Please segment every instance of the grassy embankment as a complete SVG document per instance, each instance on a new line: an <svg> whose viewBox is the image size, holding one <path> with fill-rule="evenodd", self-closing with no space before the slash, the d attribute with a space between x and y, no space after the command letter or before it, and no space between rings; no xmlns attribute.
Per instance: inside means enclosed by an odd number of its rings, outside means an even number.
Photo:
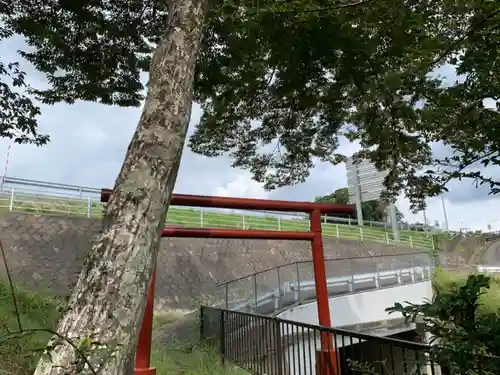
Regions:
<svg viewBox="0 0 500 375"><path fill-rule="evenodd" d="M458 270L448 271L439 267L438 269L434 270L433 277L433 286L437 293L439 293L457 289L464 284L467 278L470 273L466 270ZM480 304L479 311L491 313L496 313L500 315L500 277L493 276L491 280L490 287L479 299Z"/></svg>
<svg viewBox="0 0 500 375"><path fill-rule="evenodd" d="M305 220L295 220L284 218L279 219L275 216L263 216L250 213L244 216L240 213L218 212L195 209L171 207L167 217L167 223L172 224L196 227L235 228L292 231L309 231L309 222ZM102 217L103 207L101 203L75 199L47 197L28 194L17 194L13 201L8 193L0 193L0 209L18 212L34 213L40 215L60 215L78 217L89 217L98 218ZM365 226L361 229L357 225L341 224L322 224L325 237L334 237L343 239L371 241L385 243L392 243L390 228L381 228ZM403 230L400 233L400 244L422 249L433 249L433 236L423 232Z"/></svg>
<svg viewBox="0 0 500 375"><path fill-rule="evenodd" d="M44 348L48 341L50 334L43 332L28 334L16 339L3 340L7 332L18 331L18 322L9 287L7 283L0 281L0 375L31 375L39 357L37 349ZM219 355L209 348L203 347L196 343L180 343L172 347L154 348L152 355L152 363L157 369L157 375L243 375L247 373L232 366L222 366L219 360ZM35 293L20 289L15 292L23 330L36 329L54 329L59 314L58 309L59 301L40 293ZM179 318L176 314L158 316L154 325L159 329Z"/></svg>

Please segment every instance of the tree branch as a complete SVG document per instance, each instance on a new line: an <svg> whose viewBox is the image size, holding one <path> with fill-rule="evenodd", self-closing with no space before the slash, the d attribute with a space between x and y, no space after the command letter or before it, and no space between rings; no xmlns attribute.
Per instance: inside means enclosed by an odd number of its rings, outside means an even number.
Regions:
<svg viewBox="0 0 500 375"><path fill-rule="evenodd" d="M429 72L431 70L439 63L454 49L462 42L474 34L481 27L491 19L500 13L500 8L487 16L480 22L476 25L472 25L468 30L449 47L444 51L437 56L430 64Z"/></svg>
<svg viewBox="0 0 500 375"><path fill-rule="evenodd" d="M18 304L16 298L11 275L6 258L6 254L3 245L2 241L0 239L0 249L9 284L11 295L15 310L19 330L23 332Z"/></svg>
<svg viewBox="0 0 500 375"><path fill-rule="evenodd" d="M352 2L345 4L338 4L333 6L325 7L310 9L293 9L281 11L273 12L276 14L285 14L289 13L298 14L303 13L324 12L328 12L348 8L353 8L359 6L365 5L375 0L362 0L358 1Z"/></svg>

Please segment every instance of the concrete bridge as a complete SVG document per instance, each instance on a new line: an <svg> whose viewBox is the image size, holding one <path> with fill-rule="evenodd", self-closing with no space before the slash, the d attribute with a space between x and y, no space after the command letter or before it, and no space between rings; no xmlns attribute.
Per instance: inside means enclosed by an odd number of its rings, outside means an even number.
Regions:
<svg viewBox="0 0 500 375"><path fill-rule="evenodd" d="M327 260L327 264L343 262L347 265L344 274L339 276L333 275L327 278L327 282L332 326L338 328L347 328L362 332L377 330L383 328L389 334L388 327L394 327L395 323L403 321L398 316L386 314L385 309L399 302L421 303L426 299L432 299L432 288L431 283L432 271L435 266L432 256L428 253L408 254L359 258ZM223 307L230 310L274 316L285 319L314 325L318 324L317 308L314 277L312 270L312 261L304 261L280 266L219 285L219 294L224 301ZM339 269L337 263L335 269Z"/></svg>

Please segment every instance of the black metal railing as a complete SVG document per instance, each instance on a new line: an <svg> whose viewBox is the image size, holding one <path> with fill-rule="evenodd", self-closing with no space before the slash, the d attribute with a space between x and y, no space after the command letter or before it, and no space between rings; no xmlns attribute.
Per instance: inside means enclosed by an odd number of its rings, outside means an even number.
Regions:
<svg viewBox="0 0 500 375"><path fill-rule="evenodd" d="M393 331L392 336L396 335L401 338L378 336L348 331L341 329L328 328L266 316L210 307L201 307L201 337L207 343L215 347L220 353L222 360L227 360L254 374L269 375L307 375L326 374L349 375L354 374L407 375L437 375L437 365L431 362L428 355L430 346L413 341L419 337L411 327L406 327L399 332Z"/></svg>

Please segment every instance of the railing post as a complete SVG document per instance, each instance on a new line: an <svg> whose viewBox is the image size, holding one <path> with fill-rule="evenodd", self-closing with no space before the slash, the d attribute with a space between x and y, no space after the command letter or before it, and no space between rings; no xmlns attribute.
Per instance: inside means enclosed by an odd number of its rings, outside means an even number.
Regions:
<svg viewBox="0 0 500 375"><path fill-rule="evenodd" d="M348 259L348 265L350 277L349 284L349 292L353 292L355 291L354 280L354 276L352 266L352 260L350 259Z"/></svg>
<svg viewBox="0 0 500 375"><path fill-rule="evenodd" d="M301 294L300 279L299 264L300 263L296 262L296 266L297 280L297 302L300 302L301 298Z"/></svg>
<svg viewBox="0 0 500 375"><path fill-rule="evenodd" d="M361 227L359 227L360 235L360 240L363 241L363 228Z"/></svg>
<svg viewBox="0 0 500 375"><path fill-rule="evenodd" d="M242 215L242 229L246 229L246 226L245 215Z"/></svg>
<svg viewBox="0 0 500 375"><path fill-rule="evenodd" d="M87 217L89 218L91 217L91 213L92 203L90 195L88 198L87 207Z"/></svg>
<svg viewBox="0 0 500 375"><path fill-rule="evenodd" d="M11 189L11 194L9 206L9 211L12 211L13 209L15 197L15 190L13 186Z"/></svg>
<svg viewBox="0 0 500 375"><path fill-rule="evenodd" d="M230 283L226 282L225 285L225 308L228 309L229 309L229 301L228 284Z"/></svg>
<svg viewBox="0 0 500 375"><path fill-rule="evenodd" d="M410 243L410 247L413 248L414 247L413 244L413 239L411 235L409 238Z"/></svg>
<svg viewBox="0 0 500 375"><path fill-rule="evenodd" d="M390 233L386 232L386 243L389 244L390 242L389 234Z"/></svg>
<svg viewBox="0 0 500 375"><path fill-rule="evenodd" d="M226 351L225 344L225 315L226 311L221 309L220 312L219 333L219 344L221 360L222 364L226 363L225 362L225 357Z"/></svg>
<svg viewBox="0 0 500 375"><path fill-rule="evenodd" d="M282 375L284 374L283 367L283 350L281 337L280 320L277 318L274 319L275 323L275 332L274 332L276 344L275 347L276 351L277 369L277 373L278 375Z"/></svg>
<svg viewBox="0 0 500 375"><path fill-rule="evenodd" d="M336 237L339 238L339 224L336 224Z"/></svg>
<svg viewBox="0 0 500 375"><path fill-rule="evenodd" d="M377 265L377 282L379 288L380 286L380 268L378 264Z"/></svg>
<svg viewBox="0 0 500 375"><path fill-rule="evenodd" d="M200 227L204 227L204 211L202 207L200 210Z"/></svg>
<svg viewBox="0 0 500 375"><path fill-rule="evenodd" d="M274 307L277 309L281 308L281 285L280 272L280 268L279 266L275 269L277 269L277 289L278 293L277 306Z"/></svg>
<svg viewBox="0 0 500 375"><path fill-rule="evenodd" d="M254 292L255 306L254 311L257 312L258 304L258 300L257 285L257 281L256 274L254 274Z"/></svg>
<svg viewBox="0 0 500 375"><path fill-rule="evenodd" d="M281 222L280 217L277 218L278 222L278 230L281 231Z"/></svg>
<svg viewBox="0 0 500 375"><path fill-rule="evenodd" d="M397 258L398 265L397 280L398 284L402 284L402 275L401 262L399 256Z"/></svg>
<svg viewBox="0 0 500 375"><path fill-rule="evenodd" d="M414 283L415 281L415 256L416 255L412 254L411 263L411 274L410 272L411 278L411 282Z"/></svg>

